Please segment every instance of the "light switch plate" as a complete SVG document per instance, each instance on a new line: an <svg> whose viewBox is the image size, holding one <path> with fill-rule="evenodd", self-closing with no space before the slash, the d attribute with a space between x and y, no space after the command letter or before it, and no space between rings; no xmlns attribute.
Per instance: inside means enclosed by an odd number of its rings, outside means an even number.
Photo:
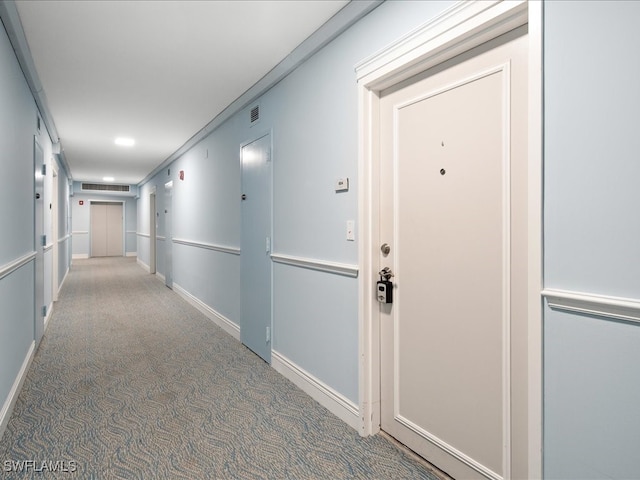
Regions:
<svg viewBox="0 0 640 480"><path fill-rule="evenodd" d="M346 223L346 239L349 241L355 241L355 231L354 233L355 227L355 222L352 220L348 220Z"/></svg>
<svg viewBox="0 0 640 480"><path fill-rule="evenodd" d="M335 190L337 192L349 191L349 179L347 178L341 178L336 181Z"/></svg>

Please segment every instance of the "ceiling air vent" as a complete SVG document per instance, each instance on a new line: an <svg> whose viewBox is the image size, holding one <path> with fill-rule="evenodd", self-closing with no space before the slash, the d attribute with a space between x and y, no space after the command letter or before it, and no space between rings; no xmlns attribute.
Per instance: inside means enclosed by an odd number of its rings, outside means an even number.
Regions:
<svg viewBox="0 0 640 480"><path fill-rule="evenodd" d="M130 192L130 185L104 184L82 183L82 191L100 191L123 192Z"/></svg>
<svg viewBox="0 0 640 480"><path fill-rule="evenodd" d="M256 124L259 120L260 116L259 105L257 105L250 109L250 124L252 125Z"/></svg>

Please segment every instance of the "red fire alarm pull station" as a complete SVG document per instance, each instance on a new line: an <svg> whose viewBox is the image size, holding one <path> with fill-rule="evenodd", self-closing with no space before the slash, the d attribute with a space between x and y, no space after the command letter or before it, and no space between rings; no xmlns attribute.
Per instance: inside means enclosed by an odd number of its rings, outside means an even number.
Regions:
<svg viewBox="0 0 640 480"><path fill-rule="evenodd" d="M179 172L179 176L180 180L184 180L184 170L182 170Z"/></svg>
<svg viewBox="0 0 640 480"><path fill-rule="evenodd" d="M79 200L79 204L80 206L84 205L84 201L83 200Z"/></svg>

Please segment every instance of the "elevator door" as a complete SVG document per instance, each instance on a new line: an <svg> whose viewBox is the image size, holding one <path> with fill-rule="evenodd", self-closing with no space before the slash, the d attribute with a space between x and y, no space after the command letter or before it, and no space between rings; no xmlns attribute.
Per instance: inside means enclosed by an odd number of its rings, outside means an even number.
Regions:
<svg viewBox="0 0 640 480"><path fill-rule="evenodd" d="M122 203L103 202L91 202L91 257L123 256L123 207Z"/></svg>

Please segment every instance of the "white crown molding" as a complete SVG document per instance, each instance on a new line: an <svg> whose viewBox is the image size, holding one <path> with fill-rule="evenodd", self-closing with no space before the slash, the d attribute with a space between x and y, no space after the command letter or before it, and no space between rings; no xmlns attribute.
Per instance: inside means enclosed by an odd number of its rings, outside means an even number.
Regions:
<svg viewBox="0 0 640 480"><path fill-rule="evenodd" d="M366 85L372 90L381 90L413 75L425 70L517 27L527 23L527 2L523 0L504 1L498 0L489 1L460 1L429 21L380 51L358 63L355 67L357 81Z"/></svg>
<svg viewBox="0 0 640 480"><path fill-rule="evenodd" d="M49 109L47 98L37 72L14 0L4 0L0 2L0 17L7 33L11 44L15 52L17 59L46 128L51 141L55 145L60 145L60 141L53 117ZM59 152L55 154L70 180L73 177L64 152L61 148Z"/></svg>
<svg viewBox="0 0 640 480"><path fill-rule="evenodd" d="M239 111L256 102L260 97L334 39L367 14L384 2L380 0L359 0L350 2L309 37L255 84L228 106L183 145L166 159L143 179L138 185L143 185L206 137Z"/></svg>

